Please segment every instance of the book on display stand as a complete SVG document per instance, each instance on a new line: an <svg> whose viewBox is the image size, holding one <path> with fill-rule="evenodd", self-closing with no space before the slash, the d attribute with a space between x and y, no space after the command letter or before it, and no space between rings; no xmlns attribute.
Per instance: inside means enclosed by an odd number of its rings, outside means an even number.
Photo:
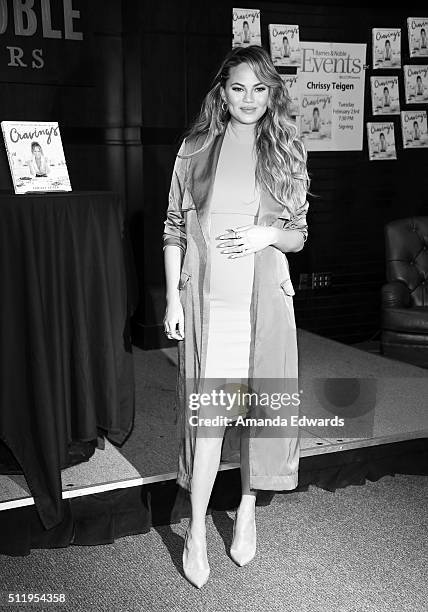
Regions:
<svg viewBox="0 0 428 612"><path fill-rule="evenodd" d="M14 187L15 194L21 194L33 192L66 192L72 190L68 173L58 122L3 121L1 126L11 174Z"/></svg>

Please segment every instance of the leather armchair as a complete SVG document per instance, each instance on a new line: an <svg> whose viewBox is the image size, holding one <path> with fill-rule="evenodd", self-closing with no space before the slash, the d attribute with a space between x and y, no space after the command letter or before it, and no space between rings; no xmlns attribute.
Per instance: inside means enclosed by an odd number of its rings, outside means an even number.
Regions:
<svg viewBox="0 0 428 612"><path fill-rule="evenodd" d="M385 227L386 273L388 282L382 286L382 312L381 351L383 355L428 368L428 217L419 216L391 221Z"/></svg>

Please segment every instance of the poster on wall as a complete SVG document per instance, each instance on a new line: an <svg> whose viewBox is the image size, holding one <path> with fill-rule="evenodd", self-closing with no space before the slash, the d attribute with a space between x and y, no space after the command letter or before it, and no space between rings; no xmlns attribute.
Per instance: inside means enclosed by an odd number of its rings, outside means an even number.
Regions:
<svg viewBox="0 0 428 612"><path fill-rule="evenodd" d="M290 114L293 116L299 115L300 111L300 106L298 84L298 79L297 75L280 75L285 84L289 95L291 99L290 110Z"/></svg>
<svg viewBox="0 0 428 612"><path fill-rule="evenodd" d="M232 47L241 46L257 45L261 46L260 19L260 10L256 9L234 8L232 10L233 25L232 30L233 34Z"/></svg>
<svg viewBox="0 0 428 612"><path fill-rule="evenodd" d="M372 28L372 46L373 68L376 69L396 69L401 67L401 28L396 28L392 29L386 28Z"/></svg>
<svg viewBox="0 0 428 612"><path fill-rule="evenodd" d="M373 115L383 115L398 114L400 113L398 76L383 77L371 76L370 79L371 86L372 112Z"/></svg>
<svg viewBox="0 0 428 612"><path fill-rule="evenodd" d="M407 104L423 104L428 102L428 64L420 65L413 64L415 65L404 65L405 100Z"/></svg>
<svg viewBox="0 0 428 612"><path fill-rule="evenodd" d="M52 122L2 121L1 126L14 187L15 193L20 194L30 192L71 191L71 187L58 123Z"/></svg>
<svg viewBox="0 0 428 612"><path fill-rule="evenodd" d="M413 17L408 17L407 20L408 37L409 47L409 54L411 58L418 57L428 57L428 40L427 36L428 28L428 17L421 18Z"/></svg>
<svg viewBox="0 0 428 612"><path fill-rule="evenodd" d="M424 148L428 147L427 118L427 112L420 110L416 111L401 111L401 124L402 130L403 148Z"/></svg>
<svg viewBox="0 0 428 612"><path fill-rule="evenodd" d="M332 96L327 94L318 94L314 95L304 94L301 98L300 129L300 134L302 138L306 140L306 148L309 149L308 145L308 141L321 141L326 147L331 144L332 132Z"/></svg>
<svg viewBox="0 0 428 612"><path fill-rule="evenodd" d="M301 41L301 67L297 69L302 135L307 151L362 150L363 140L364 92L365 77L366 44L310 42Z"/></svg>
<svg viewBox="0 0 428 612"><path fill-rule="evenodd" d="M269 36L271 57L274 65L279 66L290 66L294 67L300 65L299 25L293 25L269 24Z"/></svg>
<svg viewBox="0 0 428 612"><path fill-rule="evenodd" d="M394 126L394 122L367 122L367 132L368 144L369 158L371 161L380 160L397 160L395 143Z"/></svg>

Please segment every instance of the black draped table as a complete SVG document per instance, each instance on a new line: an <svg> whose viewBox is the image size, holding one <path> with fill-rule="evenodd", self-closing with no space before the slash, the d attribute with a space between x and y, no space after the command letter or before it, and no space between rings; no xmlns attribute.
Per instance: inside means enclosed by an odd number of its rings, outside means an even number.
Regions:
<svg viewBox="0 0 428 612"><path fill-rule="evenodd" d="M35 501L36 510L45 529L52 528L63 520L61 470L69 465L69 448L72 441L95 441L104 435L115 444L122 444L133 427L134 409L134 385L131 343L128 323L133 305L131 288L133 279L124 203L117 194L109 192L71 192L24 195L0 194L0 439L10 450L21 467Z"/></svg>

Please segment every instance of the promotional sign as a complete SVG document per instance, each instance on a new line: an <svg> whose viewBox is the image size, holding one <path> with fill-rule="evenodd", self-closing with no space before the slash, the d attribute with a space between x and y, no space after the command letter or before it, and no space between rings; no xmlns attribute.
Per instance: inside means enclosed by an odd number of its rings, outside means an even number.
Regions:
<svg viewBox="0 0 428 612"><path fill-rule="evenodd" d="M416 57L428 57L428 17L423 18L409 17L408 16L407 21L409 48L409 53L411 58Z"/></svg>
<svg viewBox="0 0 428 612"><path fill-rule="evenodd" d="M398 76L392 76L388 77L382 76L370 76L372 104L372 111L373 115L380 115L399 114L400 112Z"/></svg>
<svg viewBox="0 0 428 612"><path fill-rule="evenodd" d="M301 67L297 69L300 106L301 135L308 151L357 150L362 150L363 139L364 91L365 78L366 44L307 42L301 41Z"/></svg>
<svg viewBox="0 0 428 612"><path fill-rule="evenodd" d="M418 110L420 111L401 111L401 120L403 144L403 148L424 148L428 147L427 120L427 115L426 111Z"/></svg>
<svg viewBox="0 0 428 612"><path fill-rule="evenodd" d="M275 66L296 66L300 65L299 25L269 24L269 34L271 57Z"/></svg>
<svg viewBox="0 0 428 612"><path fill-rule="evenodd" d="M232 15L233 22L232 27L233 38L232 43L232 47L240 46L261 45L260 18L260 9L233 8Z"/></svg>
<svg viewBox="0 0 428 612"><path fill-rule="evenodd" d="M375 69L396 69L401 67L401 28L396 28L392 29L386 28L372 28L372 45L373 67Z"/></svg>
<svg viewBox="0 0 428 612"><path fill-rule="evenodd" d="M284 82L289 95L291 99L290 109L290 113L293 117L300 114L300 102L298 84L298 75L286 75L280 74L281 78Z"/></svg>
<svg viewBox="0 0 428 612"><path fill-rule="evenodd" d="M80 10L80 6L85 7L83 0L25 0L0 0L0 81L23 83L67 83L92 84L95 67L91 61L92 37L87 32L87 20Z"/></svg>
<svg viewBox="0 0 428 612"><path fill-rule="evenodd" d="M403 68L404 74L405 96L406 104L422 104L428 102L428 64L420 65L413 64L415 65L405 65Z"/></svg>
<svg viewBox="0 0 428 612"><path fill-rule="evenodd" d="M381 123L367 122L367 129L369 158L371 161L380 160L396 160L397 158L395 145L394 124L393 122L385 122Z"/></svg>

